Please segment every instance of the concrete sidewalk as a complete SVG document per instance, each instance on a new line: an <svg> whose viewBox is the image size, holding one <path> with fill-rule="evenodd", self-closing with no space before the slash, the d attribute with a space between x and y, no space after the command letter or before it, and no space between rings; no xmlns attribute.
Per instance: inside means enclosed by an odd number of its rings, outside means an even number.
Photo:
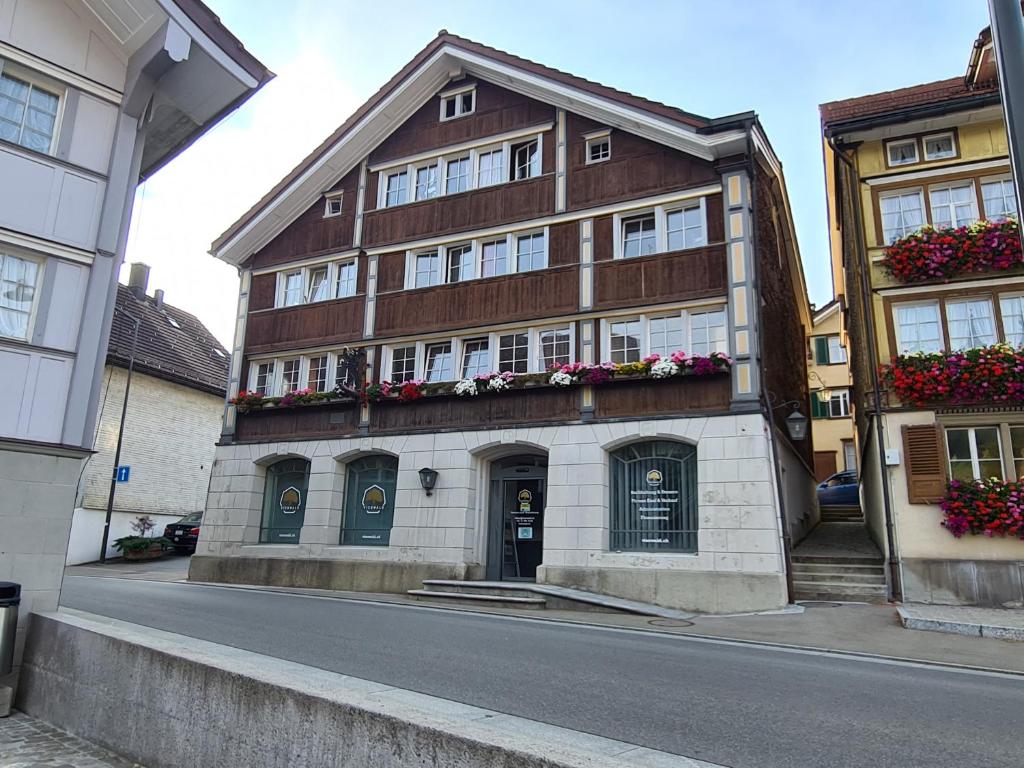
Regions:
<svg viewBox="0 0 1024 768"><path fill-rule="evenodd" d="M144 768L139 765L19 711L13 711L9 717L0 719L0 768Z"/></svg>
<svg viewBox="0 0 1024 768"><path fill-rule="evenodd" d="M993 609L964 606L953 606L908 604L900 607L898 611L902 625L908 629L924 630L969 636L1024 642L1024 610Z"/></svg>

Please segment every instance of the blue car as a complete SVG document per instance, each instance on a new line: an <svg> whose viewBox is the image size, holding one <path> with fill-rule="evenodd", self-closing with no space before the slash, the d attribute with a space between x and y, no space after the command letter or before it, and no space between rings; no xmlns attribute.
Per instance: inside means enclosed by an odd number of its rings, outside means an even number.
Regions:
<svg viewBox="0 0 1024 768"><path fill-rule="evenodd" d="M856 471L852 470L846 470L832 475L817 486L818 499L820 507L847 506L860 506L858 481Z"/></svg>

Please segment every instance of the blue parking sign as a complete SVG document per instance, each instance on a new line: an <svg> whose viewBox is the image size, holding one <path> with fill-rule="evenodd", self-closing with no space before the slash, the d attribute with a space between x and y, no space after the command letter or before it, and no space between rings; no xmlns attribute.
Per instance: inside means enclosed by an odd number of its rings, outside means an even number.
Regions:
<svg viewBox="0 0 1024 768"><path fill-rule="evenodd" d="M130 465L123 465L117 467L117 476L116 478L117 482L128 482L130 474Z"/></svg>

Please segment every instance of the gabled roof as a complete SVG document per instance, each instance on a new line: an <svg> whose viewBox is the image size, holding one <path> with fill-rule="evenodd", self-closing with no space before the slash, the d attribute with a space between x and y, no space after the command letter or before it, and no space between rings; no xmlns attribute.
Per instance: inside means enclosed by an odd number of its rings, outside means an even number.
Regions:
<svg viewBox="0 0 1024 768"><path fill-rule="evenodd" d="M457 74L469 74L582 115L709 160L728 154L744 152L745 133L730 122L721 127L718 121L608 87L442 31L436 37L291 172L213 242L210 253L232 264L240 264L277 234L421 106Z"/></svg>
<svg viewBox="0 0 1024 768"><path fill-rule="evenodd" d="M144 296L138 299L127 286L118 284L116 302L106 363L126 367L130 359L134 324L130 318L139 318L141 322L135 354L135 369L152 376L220 396L225 394L228 379L229 357L227 351L195 316L165 303L158 309L154 297Z"/></svg>
<svg viewBox="0 0 1024 768"><path fill-rule="evenodd" d="M974 87L968 85L963 77L955 77L944 80L822 104L820 110L823 124L828 125L862 118L878 116L910 108L950 102L960 99L983 94L998 93L998 84L990 82Z"/></svg>

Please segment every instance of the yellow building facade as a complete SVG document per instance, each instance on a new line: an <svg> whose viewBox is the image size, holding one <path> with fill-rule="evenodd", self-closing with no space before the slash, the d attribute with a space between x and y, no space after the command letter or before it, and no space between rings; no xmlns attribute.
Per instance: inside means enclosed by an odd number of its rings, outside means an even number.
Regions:
<svg viewBox="0 0 1024 768"><path fill-rule="evenodd" d="M811 419L816 481L821 482L834 473L845 470L856 470L858 465L851 408L851 378L840 304L834 300L814 313L809 345L808 371L811 393Z"/></svg>

